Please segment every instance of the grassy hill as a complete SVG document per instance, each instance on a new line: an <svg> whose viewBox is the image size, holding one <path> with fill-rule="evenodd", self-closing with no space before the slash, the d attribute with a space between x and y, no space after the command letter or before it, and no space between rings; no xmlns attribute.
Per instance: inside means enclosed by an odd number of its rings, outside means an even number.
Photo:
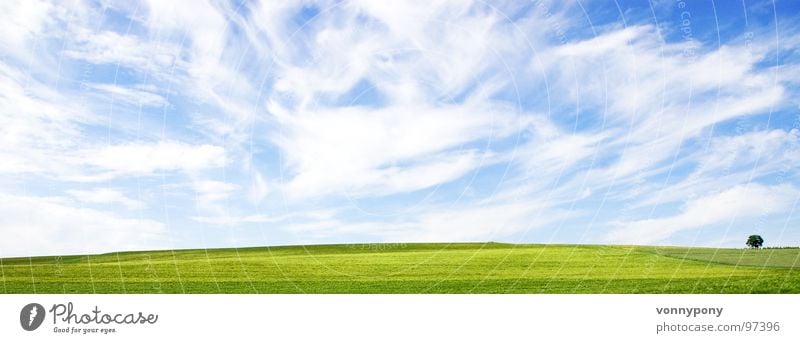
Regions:
<svg viewBox="0 0 800 343"><path fill-rule="evenodd" d="M522 245L491 243L460 243L456 244L373 244L294 246L226 249L126 252L94 255L0 259L0 290L6 293L800 293L800 249L757 250L638 246L568 245Z"/></svg>

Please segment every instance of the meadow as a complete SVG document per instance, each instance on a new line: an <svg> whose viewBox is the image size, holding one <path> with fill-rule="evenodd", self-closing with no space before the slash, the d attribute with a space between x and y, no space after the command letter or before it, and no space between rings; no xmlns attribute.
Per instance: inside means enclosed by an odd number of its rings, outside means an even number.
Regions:
<svg viewBox="0 0 800 343"><path fill-rule="evenodd" d="M356 244L127 252L94 255L9 258L0 259L0 290L6 293L685 293L800 293L800 249L725 249L645 246L504 244L500 243L441 243L437 244Z"/></svg>

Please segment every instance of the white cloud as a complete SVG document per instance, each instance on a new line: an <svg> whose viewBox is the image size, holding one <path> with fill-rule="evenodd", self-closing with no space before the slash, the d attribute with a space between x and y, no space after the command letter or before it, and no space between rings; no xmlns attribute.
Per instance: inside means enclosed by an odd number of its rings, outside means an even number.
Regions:
<svg viewBox="0 0 800 343"><path fill-rule="evenodd" d="M762 172L778 170L785 166L796 165L800 160L800 132L797 128L790 131L777 129L773 130L754 131L732 136L722 136L712 139L708 152L697 153L698 167L689 178L701 175L717 176L725 171L734 171L740 169L744 169L751 173L763 168Z"/></svg>
<svg viewBox="0 0 800 343"><path fill-rule="evenodd" d="M515 155L515 159L524 167L523 175L533 177L526 183L538 189L532 189L528 191L539 191L543 188L551 186L556 179L566 178L583 162L601 152L603 147L615 135L612 129L595 133L583 133L577 132L569 133L563 132L546 118L540 118L532 127L533 133L526 143L520 147L520 151Z"/></svg>
<svg viewBox="0 0 800 343"><path fill-rule="evenodd" d="M301 198L341 192L352 192L363 195L407 192L450 181L481 165L485 156L471 149L459 149L460 145L479 140L504 138L522 129L522 122L506 107L491 108L467 105L440 108L418 107L392 107L384 109L373 109L353 107L294 114L290 117L284 109L272 105L271 109L283 126L282 136L278 136L275 143L286 152L288 170L294 174L286 188L290 196ZM490 156L492 151L484 151Z"/></svg>
<svg viewBox="0 0 800 343"><path fill-rule="evenodd" d="M795 166L800 165L800 141L797 130L787 131L778 129L767 131L755 131L733 136L722 136L713 138L709 143L708 147L694 152L676 163L681 164L689 163L695 166L692 172L682 180L669 185L657 184L649 185L636 194L628 194L628 196L638 198L634 207L652 206L695 197L699 195L715 193L745 180L753 180L769 174L781 171L788 172Z"/></svg>
<svg viewBox="0 0 800 343"><path fill-rule="evenodd" d="M145 203L139 200L132 199L124 195L123 193L113 189L105 188L97 188L89 190L70 190L66 192L80 201L85 203L96 204L119 204L129 209L133 210L142 209L146 207Z"/></svg>
<svg viewBox="0 0 800 343"><path fill-rule="evenodd" d="M180 68L189 76L182 84L185 93L221 107L226 110L225 115L236 117L242 115L242 108L249 108L252 104L245 98L254 94L247 75L241 72L241 56L237 54L230 60L225 54L228 44L235 44L238 38L230 34L233 24L226 19L236 10L223 2L201 0L197 1L193 0L170 1L148 0L147 5L146 25L153 32L158 32L166 37L179 38L185 58L180 61ZM193 8L188 12L186 8Z"/></svg>
<svg viewBox="0 0 800 343"><path fill-rule="evenodd" d="M142 87L129 87L111 84L93 84L88 87L99 90L111 95L110 103L113 100L118 100L130 105L150 107L159 107L168 105L168 101L163 96L141 89L136 89Z"/></svg>
<svg viewBox="0 0 800 343"><path fill-rule="evenodd" d="M655 26L645 25L619 29L611 28L595 37L545 50L542 56L544 68L552 77L548 83L551 94L559 95L547 98L558 111L550 114L571 119L568 110L574 108L579 119L594 113L596 124L571 134L543 135L547 140L535 139L530 144L543 147L536 154L520 154L520 162L526 163L530 178L541 180L536 187L528 187L528 191L535 192L546 186L551 187L540 177L553 171L552 163L568 166L555 170L578 171L573 175L560 175L560 184L553 193L578 195L588 186L595 189L616 186L627 193L627 185L670 171L678 163L677 156L687 153L687 146L701 138L710 128L734 119L766 113L780 106L787 100L785 86L769 76L770 70L757 68L757 64L768 55L769 48L758 45L729 44L709 51L703 51L697 41L664 42ZM557 149L560 143L572 148L554 159L542 160L550 150L548 143ZM725 184L717 183L725 188L747 181L746 174ZM575 170L577 163L591 156L593 164ZM695 55L685 56L685 49L693 49ZM658 182L644 186L663 187Z"/></svg>
<svg viewBox="0 0 800 343"><path fill-rule="evenodd" d="M228 198L241 188L238 185L230 183L211 180L199 180L193 182L192 186L198 196L206 200L211 201L223 200Z"/></svg>
<svg viewBox="0 0 800 343"><path fill-rule="evenodd" d="M272 223L277 222L283 219L282 217L275 218L264 215L248 215L244 216L195 216L191 219L200 223L224 226L237 226L245 224L260 223Z"/></svg>
<svg viewBox="0 0 800 343"><path fill-rule="evenodd" d="M225 151L222 147L207 144L195 145L174 141L161 141L156 143L142 142L134 142L117 145L111 145L82 152L83 163L115 176L133 174L149 174L159 171L180 171L191 172L216 167L224 166L227 162Z"/></svg>
<svg viewBox="0 0 800 343"><path fill-rule="evenodd" d="M685 135L696 134L698 129L739 116L759 113L779 103L783 98L783 87L767 74L758 70L755 65L767 56L768 50L755 46L725 45L708 52L697 51L695 55L686 56L683 51L688 47L699 48L698 43L690 41L664 43L655 26L645 25L610 31L593 38L561 46L545 54L548 68L554 72L553 90L569 96L553 100L573 105L580 102L582 108L602 110L610 125L630 125L630 134L620 138L629 142L640 143L671 136L670 141L678 140Z"/></svg>
<svg viewBox="0 0 800 343"><path fill-rule="evenodd" d="M498 67L505 61L501 53L519 51L515 43L524 44L522 37L511 34L499 14L488 6L455 1L383 4L357 1L345 4L320 5L326 11L298 29L291 23L258 23L250 28L249 37L268 37L271 56L275 64L274 88L267 102L267 110L274 116L276 127L271 138L286 159L286 178L279 186L292 200L345 193L358 197L383 196L419 190L453 181L482 166L505 160L508 146L495 152L491 143L511 137L525 128L530 122L512 103L491 99L497 92L511 84L508 71ZM356 85L366 85L378 98L375 104L353 104L361 96L349 94ZM293 6L272 6L261 4L256 12L273 17ZM296 35L296 41L280 42L282 32ZM519 59L519 52L510 54Z"/></svg>
<svg viewBox="0 0 800 343"><path fill-rule="evenodd" d="M65 152L75 148L80 141L82 125L94 123L96 118L92 114L87 114L84 106L73 99L60 93L41 83L31 79L26 73L0 61L0 156L4 161L0 166L0 172L13 174L45 171L64 167L52 162L61 160Z"/></svg>
<svg viewBox="0 0 800 343"><path fill-rule="evenodd" d="M164 248L161 242L165 233L165 226L155 220L123 218L114 213L70 206L67 202L60 199L2 194L0 198L0 232L4 238L0 243L0 255L5 256L54 255L96 253L130 250Z"/></svg>
<svg viewBox="0 0 800 343"><path fill-rule="evenodd" d="M225 226L237 226L247 224L262 224L266 223L275 224L281 223L284 224L298 222L307 222L312 221L316 224L334 219L338 209L325 209L323 210L308 210L279 214L257 214L235 215L230 214L210 215L200 215L190 218L197 222L201 223ZM318 229L324 230L324 227L319 226Z"/></svg>
<svg viewBox="0 0 800 343"><path fill-rule="evenodd" d="M69 45L64 52L65 56L90 62L94 64L113 64L134 69L149 75L164 78L168 76L173 79L174 75L171 70L175 65L183 63L180 59L181 53L180 47L168 41L150 40L144 40L134 35L126 35L111 31L95 31L82 27L74 28L76 32Z"/></svg>
<svg viewBox="0 0 800 343"><path fill-rule="evenodd" d="M251 185L248 189L248 198L251 203L257 204L265 199L268 194L269 190L262 174L258 171L254 171L252 175Z"/></svg>
<svg viewBox="0 0 800 343"><path fill-rule="evenodd" d="M0 3L0 42L0 46L3 46L3 53L15 55L17 57L23 59L32 57L33 51L31 42L39 38L48 24L52 21L51 12L54 6L50 3L46 1L34 0L9 0Z"/></svg>
<svg viewBox="0 0 800 343"><path fill-rule="evenodd" d="M194 191L194 199L196 211L199 215L193 217L193 220L208 223L216 222L220 224L233 222L234 213L239 211L233 205L233 201L245 198L240 186L236 184L226 182L211 180L199 179L193 181L191 186Z"/></svg>
<svg viewBox="0 0 800 343"><path fill-rule="evenodd" d="M525 200L511 203L504 203L469 206L452 210L432 211L421 216L418 224L419 230L407 232L401 237L406 240L419 241L486 241L507 239L511 235L522 232L539 229L562 219L566 214L565 212L549 206L546 202Z"/></svg>
<svg viewBox="0 0 800 343"><path fill-rule="evenodd" d="M696 199L687 202L680 213L673 216L640 220L618 223L617 228L610 232L606 237L610 241L621 243L652 243L669 237L674 233L686 230L706 227L730 221L737 218L747 218L757 216L767 216L787 210L797 195L798 189L788 184L769 186L754 184L739 185L716 194L709 195Z"/></svg>
<svg viewBox="0 0 800 343"><path fill-rule="evenodd" d="M559 56L564 57L595 58L599 57L603 58L607 57L609 53L619 54L640 40L646 40L651 37L647 36L651 28L644 26L633 26L622 29L616 30L588 39L558 47L555 51ZM648 40L647 43L655 43Z"/></svg>
<svg viewBox="0 0 800 343"><path fill-rule="evenodd" d="M525 200L513 202L493 202L450 207L439 206L426 208L405 215L400 218L369 221L355 221L339 218L334 214L300 217L293 220L285 220L273 225L301 237L311 237L317 239L334 239L338 237L355 234L369 236L381 241L410 242L442 242L507 240L519 234L544 228L556 222L573 215L565 211L550 207L545 202Z"/></svg>
<svg viewBox="0 0 800 343"><path fill-rule="evenodd" d="M147 4L147 23L154 31L163 30L165 34L169 32L187 32L198 56L193 57L203 59L216 59L222 54L228 26L221 10L209 1L184 0L167 2L155 0L149 0Z"/></svg>

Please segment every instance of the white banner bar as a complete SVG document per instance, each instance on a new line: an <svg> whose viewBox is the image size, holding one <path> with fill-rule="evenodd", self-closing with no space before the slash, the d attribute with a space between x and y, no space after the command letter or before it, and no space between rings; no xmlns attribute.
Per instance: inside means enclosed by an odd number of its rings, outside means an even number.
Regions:
<svg viewBox="0 0 800 343"><path fill-rule="evenodd" d="M581 342L580 340L627 342L751 342L755 340L771 342L800 342L800 296L796 295L2 295L0 299L0 342L163 342L170 338L182 342L255 341L276 342L538 342L549 340Z"/></svg>

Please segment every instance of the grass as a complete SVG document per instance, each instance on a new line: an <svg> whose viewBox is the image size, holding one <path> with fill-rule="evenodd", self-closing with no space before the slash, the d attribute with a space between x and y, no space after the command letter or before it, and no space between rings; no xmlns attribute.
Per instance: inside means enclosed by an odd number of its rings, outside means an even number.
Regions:
<svg viewBox="0 0 800 343"><path fill-rule="evenodd" d="M389 244L327 245L199 250L128 252L78 256L13 258L0 259L2 276L1 290L6 293L800 293L800 249L759 250L637 246L571 245L520 245L493 243L460 243L456 244Z"/></svg>

